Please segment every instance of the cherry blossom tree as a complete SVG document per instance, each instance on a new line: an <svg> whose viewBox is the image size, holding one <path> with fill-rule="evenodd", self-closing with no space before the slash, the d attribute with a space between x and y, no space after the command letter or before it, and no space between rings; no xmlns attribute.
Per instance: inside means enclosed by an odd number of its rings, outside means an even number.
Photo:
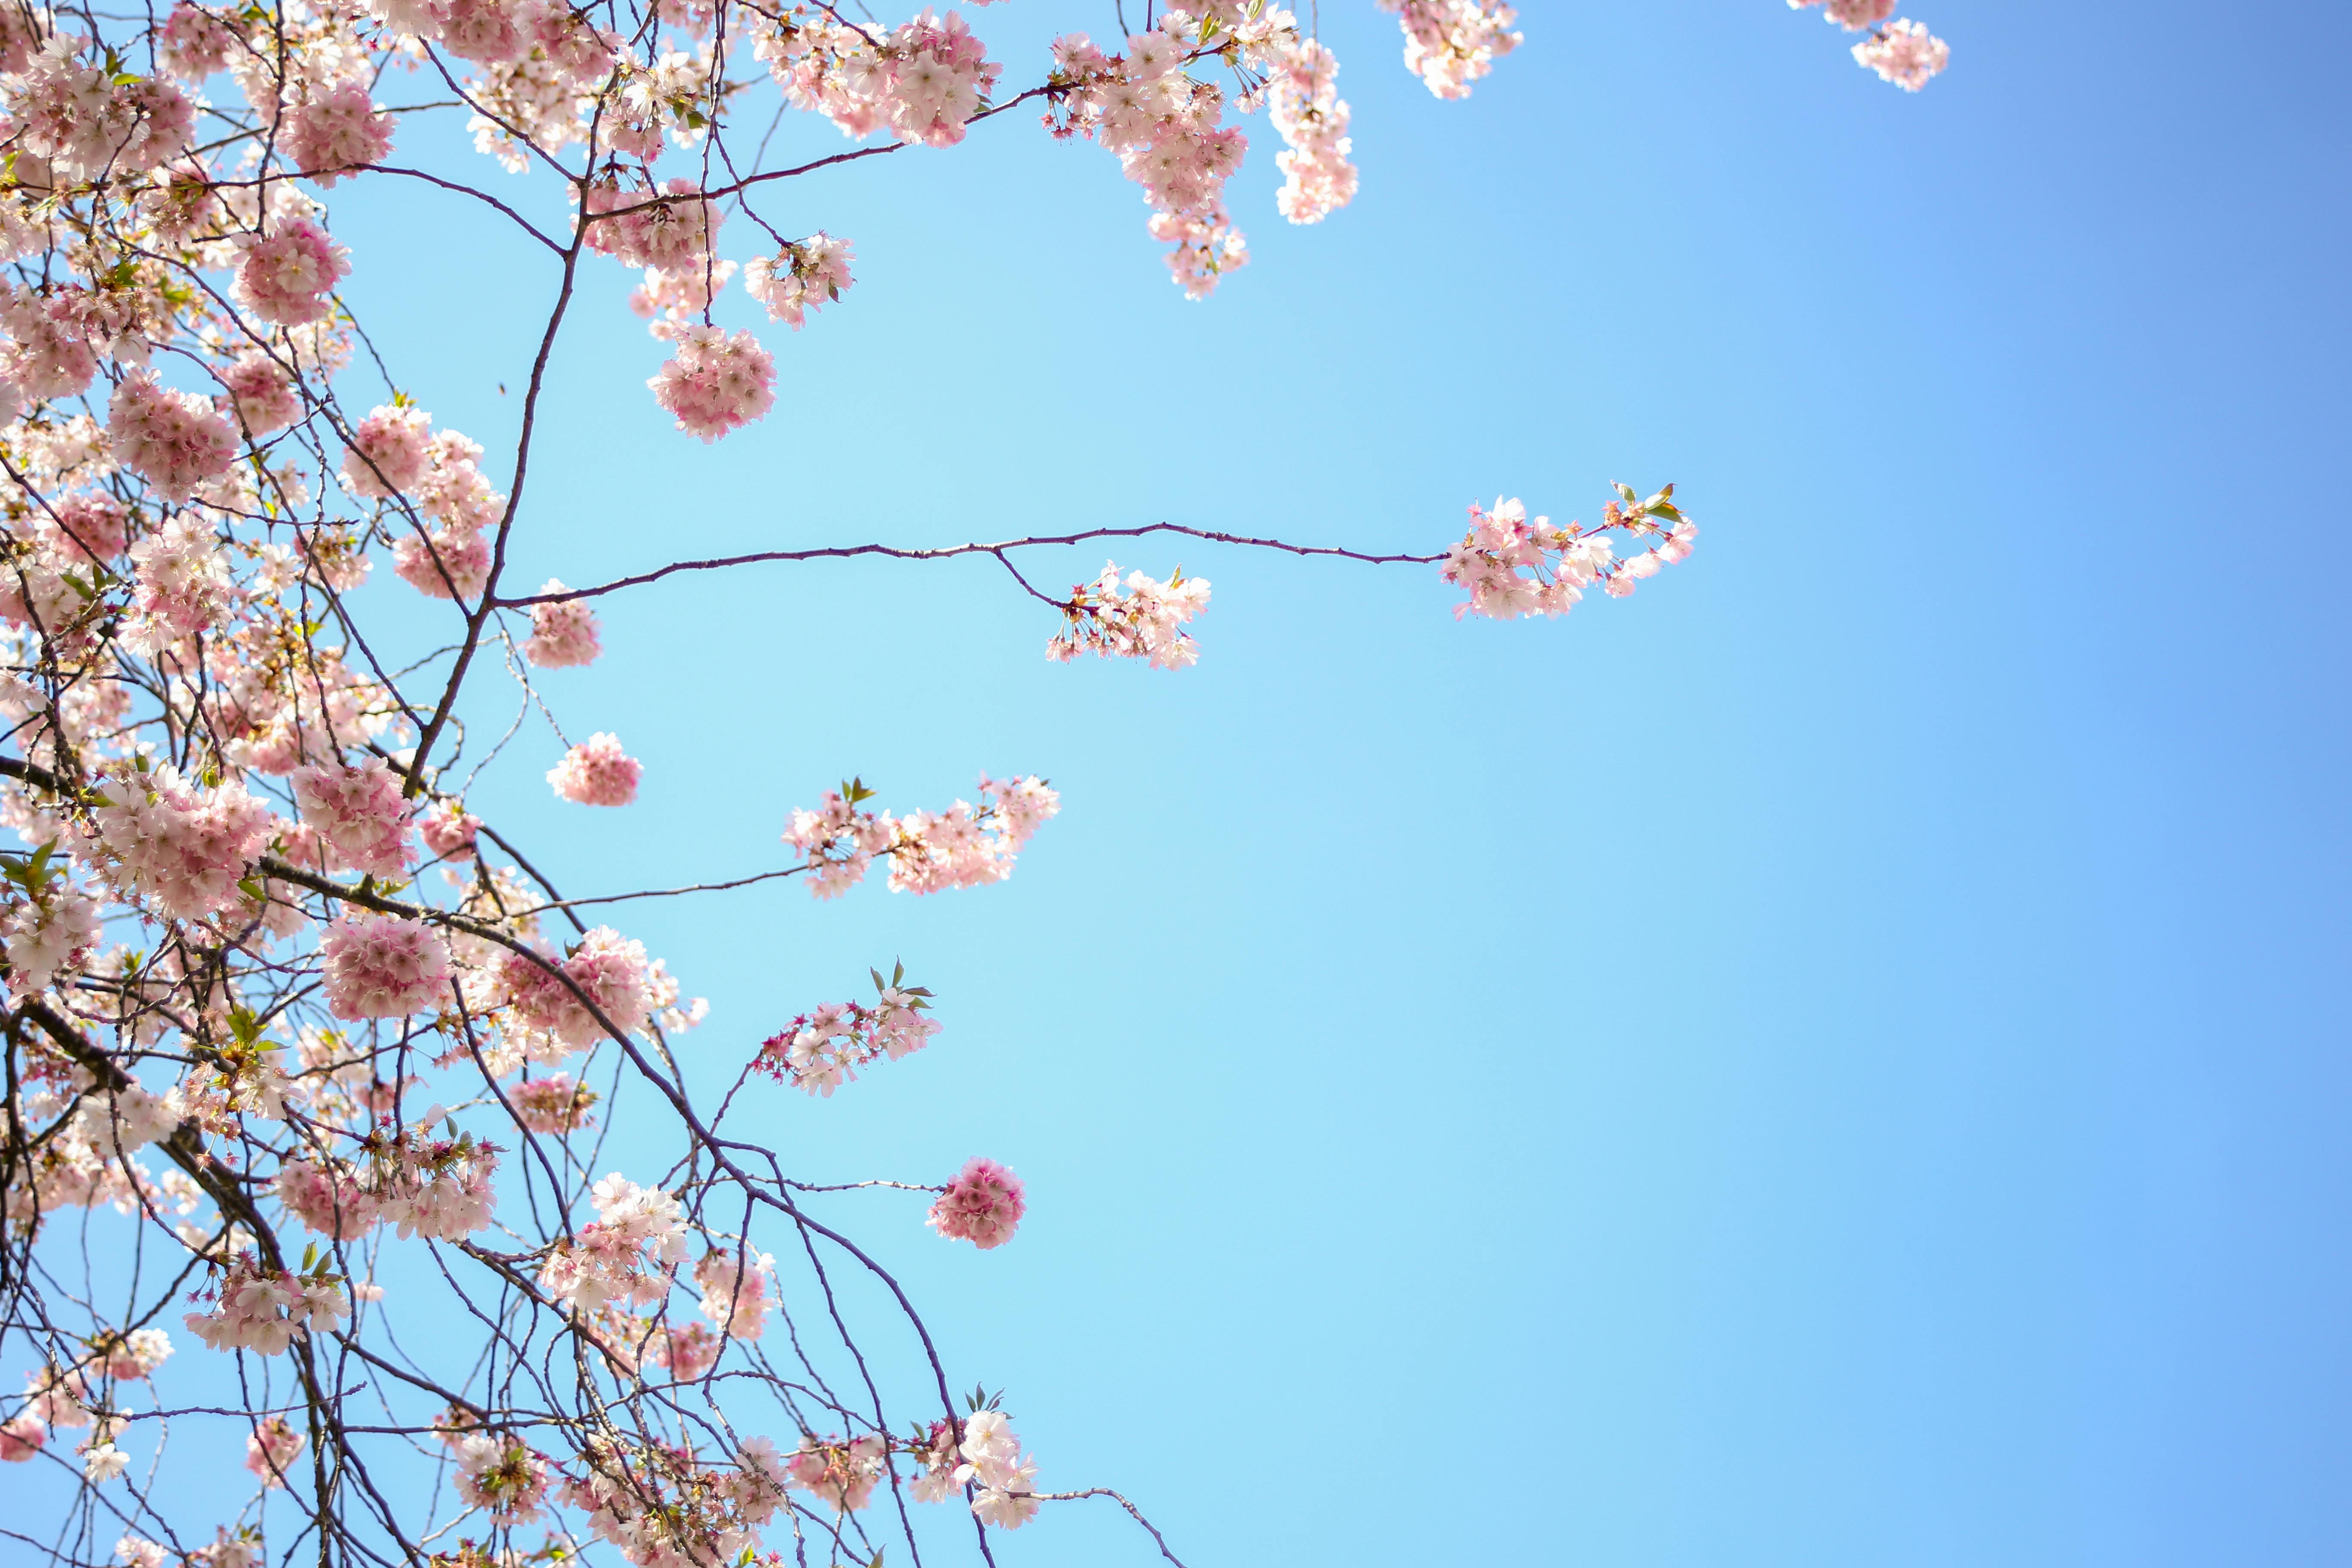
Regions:
<svg viewBox="0 0 2352 1568"><path fill-rule="evenodd" d="M0 1154L0 1460L65 1477L70 1502L54 1522L6 1510L10 1551L71 1564L487 1563L616 1559L650 1568L977 1554L1053 1503L1104 1498L1176 1556L1128 1497L1098 1486L1050 1489L997 1397L960 1389L915 1303L847 1228L843 1188L800 1180L744 1124L763 1095L835 1096L935 1043L951 1010L895 966L751 1028L710 1026L673 971L625 931L628 900L795 878L828 900L887 865L888 889L921 896L1000 882L1059 807L1044 778L981 775L968 801L888 804L861 779L775 817L780 864L683 887L581 897L553 885L467 795L506 747L467 734L460 697L502 679L543 708L535 672L595 664L602 600L676 574L829 556L992 557L1016 595L1048 607L1046 653L1192 665L1210 582L1117 568L1056 595L1022 569L1045 545L1150 550L1163 540L1412 567L1460 591L1459 615L1561 616L1591 591L1619 597L1690 552L1697 531L1672 491L1614 487L1594 522L1555 524L1511 499L1473 508L1462 536L1410 556L1156 524L929 547L868 542L665 563L586 588L510 580L550 369L587 267L634 268L635 308L670 357L642 395L705 442L761 419L775 400L773 350L714 314L730 285L793 331L853 305L854 241L778 230L762 203L814 169L1018 132L1022 114L1117 158L1179 289L1202 300L1249 258L1225 195L1258 110L1280 143L1278 216L1314 224L1358 189L1336 60L1297 16L1260 0L1107 15L1010 74L958 11L885 24L817 0L179 0L163 16L0 7L0 494L5 509L0 813L23 847L0 858L6 1079ZM451 217L521 236L551 278L514 447L493 457L405 392L415 345L371 342L338 290L365 263L334 238L332 213L394 183L432 187ZM1502 0L1378 0L1402 25L1404 63L1440 98L1462 98L1522 40ZM1028 1201L1016 1173L986 1157L869 1188L916 1194L938 1238L991 1250L1015 1239ZM1864 64L1911 89L1945 64L1945 47L1876 0L1828 0ZM355 592L382 566L446 620L437 653L393 668ZM545 772L561 801L626 809L644 771L614 733L593 733ZM253 1487L197 1517L163 1506L175 1451L241 1449ZM844 150L789 167L733 130L795 111L832 121ZM461 117L481 158L461 164L407 155L425 119ZM175 1396L174 1373L202 1356L232 1369L233 1405ZM603 1140L625 1113L667 1165L616 1170ZM686 1052L732 1070L715 1100L688 1093Z"/></svg>

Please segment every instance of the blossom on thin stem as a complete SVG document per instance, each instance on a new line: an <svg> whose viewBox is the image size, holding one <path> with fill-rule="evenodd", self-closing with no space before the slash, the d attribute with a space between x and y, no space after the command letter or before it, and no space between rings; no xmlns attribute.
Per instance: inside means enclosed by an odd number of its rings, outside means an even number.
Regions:
<svg viewBox="0 0 2352 1568"><path fill-rule="evenodd" d="M878 998L871 1006L856 1002L822 1005L812 1013L797 1016L763 1043L753 1065L775 1079L814 1095L828 1098L844 1083L856 1079L857 1069L885 1057L893 1061L924 1047L941 1026L927 1014L932 993L921 986L905 986L902 963L887 983L877 971L870 971Z"/></svg>
<svg viewBox="0 0 2352 1568"><path fill-rule="evenodd" d="M1444 557L1443 579L1469 590L1470 601L1456 607L1457 618L1466 613L1500 619L1566 614L1596 582L1611 596L1628 596L1639 581L1688 556L1698 529L1672 501L1672 485L1643 501L1620 483L1617 499L1606 503L1603 522L1588 529L1575 523L1555 528L1546 517L1530 520L1517 499L1498 501L1491 512L1473 503L1470 530ZM1630 539L1654 538L1658 542L1645 552L1620 558L1610 535L1622 532Z"/></svg>
<svg viewBox="0 0 2352 1568"><path fill-rule="evenodd" d="M1035 775L1011 781L993 781L982 774L979 789L986 804L977 809L961 799L940 814L917 811L899 817L858 809L875 793L855 779L826 794L818 810L795 809L782 840L802 851L814 897L836 897L863 879L876 857L887 855L893 862L887 884L892 890L922 893L1003 880L1010 876L1016 855L1041 824L1059 811L1059 796Z"/></svg>
<svg viewBox="0 0 2352 1568"><path fill-rule="evenodd" d="M1198 645L1181 627L1206 609L1212 588L1206 578L1186 578L1180 566L1166 582L1155 581L1139 571L1129 574L1122 586L1114 562L1093 583L1075 585L1064 605L1065 628L1047 642L1047 658L1065 663L1087 651L1105 657L1145 658L1157 668L1187 668L1199 659Z"/></svg>

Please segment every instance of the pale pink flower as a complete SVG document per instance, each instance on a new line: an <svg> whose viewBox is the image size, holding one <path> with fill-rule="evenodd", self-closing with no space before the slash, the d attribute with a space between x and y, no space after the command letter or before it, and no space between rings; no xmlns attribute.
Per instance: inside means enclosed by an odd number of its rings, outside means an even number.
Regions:
<svg viewBox="0 0 2352 1568"><path fill-rule="evenodd" d="M350 272L349 251L310 220L299 217L283 220L272 232L243 241L243 258L231 288L233 298L266 321L290 326L325 318L333 308L330 296L338 282Z"/></svg>
<svg viewBox="0 0 2352 1568"><path fill-rule="evenodd" d="M330 865L389 880L404 879L415 854L409 841L408 810L400 778L382 759L370 758L352 767L331 762L296 770L289 778L302 821L316 830L329 852Z"/></svg>
<svg viewBox="0 0 2352 1568"><path fill-rule="evenodd" d="M104 780L105 799L90 813L100 847L166 914L194 919L226 909L241 897L236 885L255 853L283 823L233 781L209 792L190 786L169 763L144 772L128 767Z"/></svg>
<svg viewBox="0 0 2352 1568"><path fill-rule="evenodd" d="M1421 77L1433 93L1444 100L1468 97L1471 82L1489 73L1496 59L1513 51L1523 40L1523 35L1511 29L1517 15L1504 0L1376 0L1381 9L1397 14L1405 37L1404 59L1407 68Z"/></svg>
<svg viewBox="0 0 2352 1568"><path fill-rule="evenodd" d="M259 351L245 353L219 375L232 407L250 437L259 438L292 426L301 417L301 404L289 377L276 363Z"/></svg>
<svg viewBox="0 0 2352 1568"><path fill-rule="evenodd" d="M601 651L598 624L593 611L584 599L572 599L531 605L533 634L521 647L527 661L542 668L583 667L592 664ZM550 579L540 591L544 594L567 592L561 580Z"/></svg>
<svg viewBox="0 0 2352 1568"><path fill-rule="evenodd" d="M394 915L353 913L330 925L320 944L325 962L325 989L331 1013L343 1020L405 1016L434 1010L449 1002L450 962L446 942L426 925Z"/></svg>
<svg viewBox="0 0 2352 1568"><path fill-rule="evenodd" d="M543 1458L519 1439L502 1435L478 1435L462 1437L457 1444L458 1493L467 1505L486 1510L496 1527L511 1528L538 1520L549 1481L549 1469Z"/></svg>
<svg viewBox="0 0 2352 1568"><path fill-rule="evenodd" d="M110 397L109 435L114 455L122 465L150 480L163 500L186 500L205 482L226 472L237 457L238 442L227 421L215 412L211 398L164 389L150 371L137 371L126 375Z"/></svg>
<svg viewBox="0 0 2352 1568"><path fill-rule="evenodd" d="M1891 16L1895 6L1895 0L1827 0L1824 14L1825 19L1850 31L1858 31L1873 27ZM1792 9L1805 9L1824 0L1789 0Z"/></svg>
<svg viewBox="0 0 2352 1568"><path fill-rule="evenodd" d="M293 1428L282 1416L270 1416L260 1422L247 1438L245 1468L261 1479L264 1490L285 1488L284 1477L308 1441L304 1434Z"/></svg>
<svg viewBox="0 0 2352 1568"><path fill-rule="evenodd" d="M322 187L330 186L359 165L383 163L393 139L393 119L376 109L364 84L347 80L334 84L292 109L281 129L279 144L297 167Z"/></svg>
<svg viewBox="0 0 2352 1568"><path fill-rule="evenodd" d="M746 289L766 308L771 319L785 321L796 331L803 325L805 314L838 299L855 282L850 270L855 250L849 240L834 238L821 231L805 240L788 245L773 258L755 258L744 267Z"/></svg>
<svg viewBox="0 0 2352 1568"><path fill-rule="evenodd" d="M507 1093L520 1122L530 1131L548 1135L562 1135L591 1125L590 1110L599 1097L565 1072L523 1080Z"/></svg>
<svg viewBox="0 0 2352 1568"><path fill-rule="evenodd" d="M397 539L393 549L394 574L428 597L443 599L478 599L487 586L491 557L489 543L477 529L444 525L425 534L408 533Z"/></svg>
<svg viewBox="0 0 2352 1568"><path fill-rule="evenodd" d="M346 485L362 499L385 499L397 492L415 490L429 469L430 417L423 409L405 405L381 405L353 427L353 444L346 449L341 467Z"/></svg>
<svg viewBox="0 0 2352 1568"><path fill-rule="evenodd" d="M363 1235L380 1221L380 1203L351 1170L338 1161L324 1159L297 1158L282 1162L273 1184L273 1191L282 1204L312 1232L347 1241Z"/></svg>
<svg viewBox="0 0 2352 1568"><path fill-rule="evenodd" d="M1918 91L1934 77L1946 68L1949 58L1949 45L1930 34L1924 26L1915 21L1896 20L1871 38L1853 46L1853 52L1857 62L1907 91Z"/></svg>
<svg viewBox="0 0 2352 1568"><path fill-rule="evenodd" d="M85 561L108 561L121 554L128 544L129 512L117 499L103 491L79 491L58 499L53 505L56 545L61 553Z"/></svg>
<svg viewBox="0 0 2352 1568"><path fill-rule="evenodd" d="M443 803L419 819L419 833L427 852L445 862L462 863L476 858L476 839L481 820L466 811L460 804L453 801Z"/></svg>
<svg viewBox="0 0 2352 1568"><path fill-rule="evenodd" d="M643 764L625 753L616 737L608 732L598 732L584 742L574 745L546 776L558 797L587 805L617 806L629 805L635 798Z"/></svg>
<svg viewBox="0 0 2352 1568"><path fill-rule="evenodd" d="M740 1340L756 1341L762 1335L772 1274L772 1258L751 1248L740 1255L734 1251L713 1251L694 1267L693 1279L701 1294L701 1310L722 1334Z"/></svg>
<svg viewBox="0 0 2352 1568"><path fill-rule="evenodd" d="M673 358L647 383L661 407L674 416L677 427L709 442L763 416L773 405L774 360L748 331L727 331L717 327L695 325L680 328Z"/></svg>

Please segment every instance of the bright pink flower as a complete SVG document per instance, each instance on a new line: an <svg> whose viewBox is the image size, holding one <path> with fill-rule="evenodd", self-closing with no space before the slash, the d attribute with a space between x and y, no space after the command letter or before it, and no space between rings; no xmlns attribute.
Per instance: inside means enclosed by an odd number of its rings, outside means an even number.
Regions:
<svg viewBox="0 0 2352 1568"><path fill-rule="evenodd" d="M559 797L580 804L601 806L623 806L635 801L643 769L640 762L625 755L615 735L600 731L584 742L574 745L546 776Z"/></svg>
<svg viewBox="0 0 2352 1568"><path fill-rule="evenodd" d="M393 915L348 914L329 927L320 945L325 960L325 989L331 1013L343 1020L404 1016L435 1010L449 1000L450 962L446 942L425 924Z"/></svg>
<svg viewBox="0 0 2352 1568"><path fill-rule="evenodd" d="M1010 1239L1026 1210L1022 1184L1009 1169L984 1158L974 1158L967 1163L931 1207L927 1223L943 1237L969 1240L981 1249L991 1249Z"/></svg>

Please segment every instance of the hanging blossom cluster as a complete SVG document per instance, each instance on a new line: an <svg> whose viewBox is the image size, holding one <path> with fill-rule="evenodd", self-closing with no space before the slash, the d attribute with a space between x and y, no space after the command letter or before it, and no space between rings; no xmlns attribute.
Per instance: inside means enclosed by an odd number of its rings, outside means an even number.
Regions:
<svg viewBox="0 0 2352 1568"><path fill-rule="evenodd" d="M1600 524L1588 528L1574 522L1557 528L1542 516L1530 520L1517 498L1498 501L1491 511L1475 503L1470 508L1471 526L1462 540L1446 552L1441 572L1445 581L1466 589L1471 597L1455 611L1499 619L1566 615L1592 585L1615 598L1632 595L1639 582L1689 556L1698 528L1673 503L1673 485L1643 500L1621 483ZM1617 538L1656 541L1646 549L1621 556Z"/></svg>
<svg viewBox="0 0 2352 1568"><path fill-rule="evenodd" d="M1852 53L1858 64L1875 72L1882 79L1915 93L1948 65L1949 46L1915 20L1891 20L1897 0L1788 0L1791 8L1802 10L1820 4L1826 20L1850 33L1865 32L1871 36L1853 47Z"/></svg>
<svg viewBox="0 0 2352 1568"><path fill-rule="evenodd" d="M771 1078L824 1099L857 1076L858 1069L884 1058L895 1061L923 1048L940 1030L940 1023L929 1015L932 994L925 987L906 985L902 963L886 982L877 970L870 972L877 996L871 1005L855 1001L822 1005L811 1013L797 1016L762 1043L755 1065Z"/></svg>
<svg viewBox="0 0 2352 1568"><path fill-rule="evenodd" d="M1500 0L1376 0L1381 9L1398 15L1404 36L1405 68L1422 79L1432 93L1442 99L1462 99L1470 95L1472 82L1490 73L1495 60L1514 51L1525 37L1512 27L1517 18L1513 8Z"/></svg>
<svg viewBox="0 0 2352 1568"><path fill-rule="evenodd" d="M1076 585L1064 605L1065 626L1047 644L1047 658L1066 663L1088 651L1103 657L1145 658L1155 668L1171 669L1188 667L1198 660L1198 644L1181 628L1206 608L1212 585L1203 578L1186 578L1180 567L1166 582L1156 581L1140 572L1130 573L1122 584L1115 563L1108 563L1093 584Z"/></svg>
<svg viewBox="0 0 2352 1568"><path fill-rule="evenodd" d="M1059 795L1037 776L996 782L982 774L978 791L985 804L977 808L961 799L940 813L916 811L898 816L859 809L875 793L856 779L825 795L816 810L794 809L782 840L801 852L812 895L821 899L835 898L863 880L877 857L890 858L889 889L921 894L1001 881L1010 876L1017 856L1041 825L1059 812Z"/></svg>
<svg viewBox="0 0 2352 1568"><path fill-rule="evenodd" d="M1192 75L1192 67L1222 64L1236 73L1237 106L1245 110L1271 99L1273 124L1288 149L1276 159L1286 176L1277 208L1294 223L1314 223L1352 198L1357 184L1347 131L1349 110L1335 95L1337 64L1328 50L1304 36L1294 15L1278 7L1206 0L1198 14L1171 9L1153 30L1129 37L1119 52L1106 52L1081 32L1055 40L1047 127L1057 139L1088 138L1118 155L1128 177L1144 189L1153 237L1172 246L1167 261L1177 282L1192 299L1205 298L1223 276L1247 262L1246 242L1229 216L1223 199L1224 185L1242 165L1247 138L1223 121L1227 98L1223 87Z"/></svg>

